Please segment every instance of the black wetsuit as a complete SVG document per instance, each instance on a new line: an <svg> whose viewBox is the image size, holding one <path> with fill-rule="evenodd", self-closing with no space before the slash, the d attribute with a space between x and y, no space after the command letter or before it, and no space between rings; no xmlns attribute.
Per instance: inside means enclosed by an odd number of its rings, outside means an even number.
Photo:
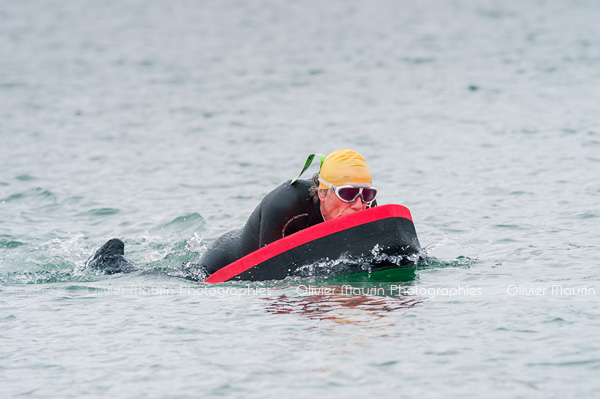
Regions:
<svg viewBox="0 0 600 399"><path fill-rule="evenodd" d="M253 212L244 227L225 234L215 241L197 263L188 265L188 272L200 278L204 278L227 265L270 243L324 221L320 209L320 202L312 199L309 193L311 182L306 180L297 180L292 186L289 180L269 193L261 202ZM118 239L112 239L100 248L85 264L89 267L104 270L108 273L130 272L138 269L124 258L124 243ZM371 206L376 206L375 200Z"/></svg>
<svg viewBox="0 0 600 399"><path fill-rule="evenodd" d="M320 204L317 199L316 203L309 195L310 181L304 180L297 180L292 186L289 180L272 191L266 196L252 213L244 227L227 233L216 240L213 244L205 253L197 264L210 274L262 247L284 237L324 221L320 209Z"/></svg>

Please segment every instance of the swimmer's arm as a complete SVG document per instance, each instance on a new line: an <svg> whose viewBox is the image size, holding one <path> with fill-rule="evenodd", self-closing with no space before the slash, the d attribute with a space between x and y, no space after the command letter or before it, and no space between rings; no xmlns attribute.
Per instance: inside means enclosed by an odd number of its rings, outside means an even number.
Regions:
<svg viewBox="0 0 600 399"><path fill-rule="evenodd" d="M297 197L295 191L287 186L280 186L266 197L261 205L259 241L259 248L269 244L279 239L283 238L283 232L287 223L297 215L305 211L302 203L302 199Z"/></svg>

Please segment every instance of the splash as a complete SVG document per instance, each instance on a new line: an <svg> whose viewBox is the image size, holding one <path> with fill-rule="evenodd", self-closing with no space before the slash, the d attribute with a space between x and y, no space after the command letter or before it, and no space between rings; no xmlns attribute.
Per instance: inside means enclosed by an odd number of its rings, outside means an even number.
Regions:
<svg viewBox="0 0 600 399"><path fill-rule="evenodd" d="M370 255L365 257L354 257L346 253L342 254L338 259L331 259L327 258L322 261L302 266L297 271L297 275L303 277L331 277L349 275L359 273L366 273L369 278L373 272L389 269L402 268L411 268L420 264L423 260L423 255L421 252L407 255L389 255L384 252L384 248L379 245L375 245L375 247L370 251Z"/></svg>

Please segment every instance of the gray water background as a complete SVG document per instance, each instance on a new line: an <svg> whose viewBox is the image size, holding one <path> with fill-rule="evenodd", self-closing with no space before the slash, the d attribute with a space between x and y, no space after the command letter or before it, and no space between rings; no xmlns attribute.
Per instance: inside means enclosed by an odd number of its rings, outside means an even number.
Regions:
<svg viewBox="0 0 600 399"><path fill-rule="evenodd" d="M599 298L600 138L600 3L594 0L486 1L123 1L0 1L0 397L64 398L73 397L336 397L351 396L480 398L485 397L597 397L600 392ZM410 281L353 285L364 289L385 288L386 295L341 292L342 284L310 279L258 284L222 284L219 291L187 278L180 265L194 260L222 233L241 226L265 193L298 173L308 153L353 148L367 157L382 203L400 203L410 208L420 239L431 259ZM146 270L142 274L103 276L78 269L108 237L122 237L128 258ZM308 287L337 289L305 295Z"/></svg>

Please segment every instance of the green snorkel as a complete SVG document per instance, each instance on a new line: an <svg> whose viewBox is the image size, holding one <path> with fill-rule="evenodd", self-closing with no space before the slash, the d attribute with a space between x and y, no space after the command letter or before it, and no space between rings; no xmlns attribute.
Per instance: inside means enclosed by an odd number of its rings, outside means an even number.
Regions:
<svg viewBox="0 0 600 399"><path fill-rule="evenodd" d="M309 155L303 168L299 175L291 181L292 186L298 178L299 179L302 174L307 170L312 163L314 159L315 156L319 157L320 161L321 160L319 168L321 168L321 167L323 163L326 158L326 155L318 153L314 153L316 154L311 154Z"/></svg>

